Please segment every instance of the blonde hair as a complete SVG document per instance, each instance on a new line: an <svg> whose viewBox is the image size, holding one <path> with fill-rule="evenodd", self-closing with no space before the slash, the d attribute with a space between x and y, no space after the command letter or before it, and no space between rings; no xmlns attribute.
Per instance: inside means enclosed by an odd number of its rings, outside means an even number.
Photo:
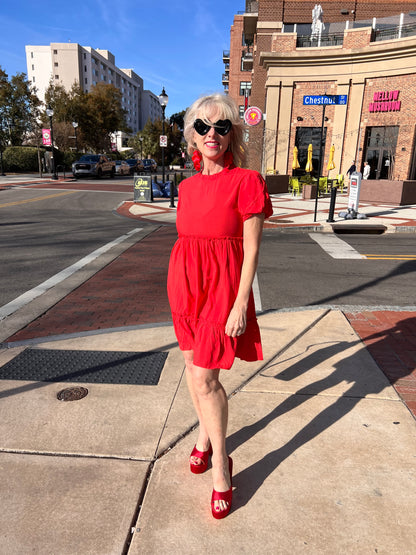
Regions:
<svg viewBox="0 0 416 555"><path fill-rule="evenodd" d="M246 162L246 153L245 144L243 140L244 126L243 122L239 116L239 111L234 101L227 95L217 93L212 95L202 97L195 101L187 110L184 119L184 136L187 143L187 150L191 157L196 148L194 137L194 123L197 118L202 119L205 123L210 124L207 115L216 110L220 113L219 119L226 119L230 120L232 124L232 128L230 132L230 144L229 148L233 154L235 166L243 166Z"/></svg>

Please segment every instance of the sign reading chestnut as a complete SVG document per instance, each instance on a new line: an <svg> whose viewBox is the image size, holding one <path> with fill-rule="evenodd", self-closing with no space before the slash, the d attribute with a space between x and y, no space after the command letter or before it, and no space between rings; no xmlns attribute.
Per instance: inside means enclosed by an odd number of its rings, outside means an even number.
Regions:
<svg viewBox="0 0 416 555"><path fill-rule="evenodd" d="M395 112L400 111L401 107L401 101L398 99L400 91L398 90L391 91L387 91L375 92L373 97L373 101L369 105L369 112Z"/></svg>

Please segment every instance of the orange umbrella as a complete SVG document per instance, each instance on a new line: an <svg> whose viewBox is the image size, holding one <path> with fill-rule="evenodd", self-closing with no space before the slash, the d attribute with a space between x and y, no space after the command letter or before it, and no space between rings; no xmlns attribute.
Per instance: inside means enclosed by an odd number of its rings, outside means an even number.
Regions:
<svg viewBox="0 0 416 555"><path fill-rule="evenodd" d="M301 167L300 166L298 159L298 150L296 146L295 146L293 150L293 155L292 170L295 170Z"/></svg>
<svg viewBox="0 0 416 555"><path fill-rule="evenodd" d="M334 161L334 155L335 147L333 144L330 149L330 154L327 167L328 172L336 167Z"/></svg>
<svg viewBox="0 0 416 555"><path fill-rule="evenodd" d="M305 171L309 173L313 170L312 159L312 144L309 144L308 149L307 159L307 163L305 169Z"/></svg>

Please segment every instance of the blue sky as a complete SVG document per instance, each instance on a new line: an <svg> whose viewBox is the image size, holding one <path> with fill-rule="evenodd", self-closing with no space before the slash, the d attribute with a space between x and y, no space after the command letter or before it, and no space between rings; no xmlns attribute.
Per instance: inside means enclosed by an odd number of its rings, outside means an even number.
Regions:
<svg viewBox="0 0 416 555"><path fill-rule="evenodd" d="M40 3L32 0L16 0L9 2L2 0L0 12L0 66L10 77L19 72L26 72L25 45L46 45L52 42L71 42L94 48L106 49L114 54L116 65L121 68L131 68L144 79L144 87L159 95L164 85L170 99L166 111L167 116L187 108L195 99L204 94L224 91L221 81L223 71L222 52L229 49L230 39L230 30L235 13L244 10L246 0L199 0L195 2L174 0L76 0L58 1L44 0Z"/></svg>

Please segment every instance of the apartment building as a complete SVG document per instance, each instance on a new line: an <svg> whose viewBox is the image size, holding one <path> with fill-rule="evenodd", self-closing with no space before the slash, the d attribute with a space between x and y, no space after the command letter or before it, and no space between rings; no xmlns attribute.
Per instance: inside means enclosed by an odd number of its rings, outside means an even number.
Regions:
<svg viewBox="0 0 416 555"><path fill-rule="evenodd" d="M261 0L257 2L247 0L244 12L235 15L230 37L230 51L223 54L226 70L223 79L226 91L234 98L243 114L247 88L250 88L249 105L258 107L264 114L260 124L249 128L249 146L250 166L265 173L292 174L293 152L295 145L299 152L300 172L305 165L308 145L312 143L314 171L325 175L331 145L335 147L336 173L345 173L354 159L360 171L367 160L371 167L370 178L376 180L414 180L416 176L416 116L413 109L413 98L416 91L416 71L414 63L416 52L416 2L404 1L323 0L319 3L302 0ZM343 98L343 103L323 106L322 97ZM321 140L324 147L320 156Z"/></svg>
<svg viewBox="0 0 416 555"><path fill-rule="evenodd" d="M111 84L118 88L122 94L122 106L126 113L126 122L134 134L141 130L149 119L153 121L162 117L162 109L157 99L158 97L149 91L143 89L143 79L131 69L121 69L116 66L114 55L107 50L95 49L75 43L52 43L48 45L29 45L25 46L26 54L28 80L36 87L39 98L44 101L45 93L50 83L63 85L67 91L77 82L86 93L99 82ZM125 138L123 133L117 133L117 143L123 143Z"/></svg>

